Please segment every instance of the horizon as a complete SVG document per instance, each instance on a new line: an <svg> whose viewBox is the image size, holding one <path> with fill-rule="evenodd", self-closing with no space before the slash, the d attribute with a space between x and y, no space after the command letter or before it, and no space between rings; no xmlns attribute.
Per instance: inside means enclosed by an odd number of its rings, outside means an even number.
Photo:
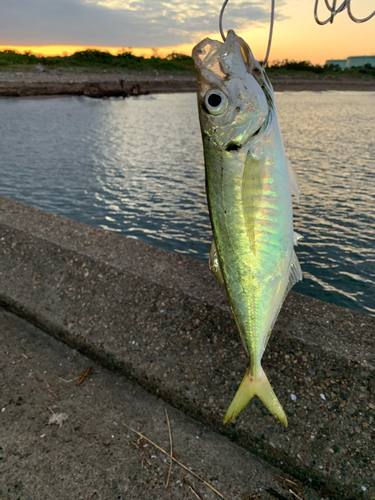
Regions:
<svg viewBox="0 0 375 500"><path fill-rule="evenodd" d="M187 43L179 46L154 48L124 47L90 46L64 45L30 46L0 45L0 52L7 50L13 50L22 54L29 52L37 57L44 56L51 57L58 56L62 57L66 56L70 56L77 52L88 50L96 50L104 52L108 52L114 56L122 52L129 52L135 56L149 58L153 56L164 58L173 53L182 54L191 56L191 51L190 46L186 47ZM342 57L332 57L320 62L316 62L306 59L291 59L287 58L281 59L269 59L270 65L287 60L299 62L304 61L319 65L324 65L327 60L345 60L354 57L364 57L375 56L375 54L363 53L361 54L353 54Z"/></svg>

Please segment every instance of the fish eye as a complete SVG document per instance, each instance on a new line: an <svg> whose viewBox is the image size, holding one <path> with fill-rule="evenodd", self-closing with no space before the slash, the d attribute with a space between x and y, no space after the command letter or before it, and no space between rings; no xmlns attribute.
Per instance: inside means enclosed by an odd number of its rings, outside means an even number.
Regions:
<svg viewBox="0 0 375 500"><path fill-rule="evenodd" d="M208 112L213 115L218 115L223 113L227 105L228 100L225 94L218 89L208 91L205 97L205 105Z"/></svg>

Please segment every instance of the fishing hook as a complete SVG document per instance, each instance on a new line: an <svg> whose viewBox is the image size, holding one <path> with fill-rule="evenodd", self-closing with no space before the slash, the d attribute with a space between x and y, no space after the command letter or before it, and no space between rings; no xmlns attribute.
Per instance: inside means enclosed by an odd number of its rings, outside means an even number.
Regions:
<svg viewBox="0 0 375 500"><path fill-rule="evenodd" d="M273 33L274 19L275 4L275 0L271 0L271 8L270 23L270 27L268 43L267 48L266 55L264 59L261 63L262 66L265 66L268 60L269 55L271 47ZM219 27L221 36L224 42L225 42L226 38L224 34L223 27L223 16L225 8L229 1L230 0L224 0L224 2L221 9L219 19Z"/></svg>
<svg viewBox="0 0 375 500"><path fill-rule="evenodd" d="M318 8L319 0L315 0L314 13L314 17L316 22L320 25L324 25L328 23L332 24L335 16L346 9L351 20L357 23L363 23L369 20L375 16L375 11L368 16L362 19L356 18L353 14L351 10L351 0L344 0L336 10L336 4L337 0L333 0L332 6L330 5L328 0L324 0L326 6L328 10L331 14L330 14L329 18L324 21L321 21L318 16Z"/></svg>

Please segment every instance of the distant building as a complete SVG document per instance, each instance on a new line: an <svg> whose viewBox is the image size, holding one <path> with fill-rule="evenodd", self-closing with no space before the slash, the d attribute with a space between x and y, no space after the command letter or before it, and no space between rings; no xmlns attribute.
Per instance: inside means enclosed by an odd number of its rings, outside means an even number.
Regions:
<svg viewBox="0 0 375 500"><path fill-rule="evenodd" d="M342 71L343 70L346 68L347 60L345 59L337 59L333 60L326 60L326 65L338 65Z"/></svg>
<svg viewBox="0 0 375 500"><path fill-rule="evenodd" d="M354 67L363 66L367 64L369 64L374 67L375 67L375 56L352 56L347 58L346 63L346 68L350 68Z"/></svg>
<svg viewBox="0 0 375 500"><path fill-rule="evenodd" d="M338 65L341 70L348 68L363 66L369 64L375 68L375 55L370 56L352 56L345 59L338 59L326 60L326 65Z"/></svg>

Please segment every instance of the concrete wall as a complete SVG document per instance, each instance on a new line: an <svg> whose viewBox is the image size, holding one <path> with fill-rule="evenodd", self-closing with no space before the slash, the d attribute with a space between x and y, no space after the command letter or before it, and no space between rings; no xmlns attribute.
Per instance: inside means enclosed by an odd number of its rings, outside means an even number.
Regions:
<svg viewBox="0 0 375 500"><path fill-rule="evenodd" d="M348 310L293 293L288 296L264 356L263 366L288 416L288 430L280 425L255 397L234 424L222 425L222 419L248 365L244 352L224 295L206 265L191 259L5 199L0 197L0 305L37 325L54 336L142 386L188 414L314 487L326 498L363 498L375 482L374 420L375 416L374 340L375 320Z"/></svg>

